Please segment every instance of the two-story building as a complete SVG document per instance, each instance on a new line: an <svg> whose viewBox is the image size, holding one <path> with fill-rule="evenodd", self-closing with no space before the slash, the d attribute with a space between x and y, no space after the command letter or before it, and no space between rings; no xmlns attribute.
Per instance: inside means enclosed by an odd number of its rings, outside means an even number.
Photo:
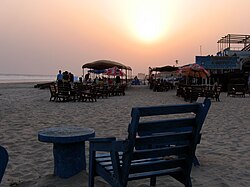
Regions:
<svg viewBox="0 0 250 187"><path fill-rule="evenodd" d="M250 35L228 34L217 41L218 47L218 51L216 55L200 56L196 56L196 63L202 66L209 71L211 75L207 82L212 83L216 81L222 84L223 89L226 90L227 84L233 79L237 79L242 82L247 80L247 78L250 74Z"/></svg>

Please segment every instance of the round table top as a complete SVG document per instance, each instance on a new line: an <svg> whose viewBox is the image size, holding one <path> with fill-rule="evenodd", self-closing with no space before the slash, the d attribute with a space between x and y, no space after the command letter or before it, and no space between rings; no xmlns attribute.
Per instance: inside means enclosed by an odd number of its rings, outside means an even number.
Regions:
<svg viewBox="0 0 250 187"><path fill-rule="evenodd" d="M84 127L56 127L52 128L49 128L41 130L38 133L38 140L42 142L59 143L71 143L82 142L87 140L91 137L93 137L95 136L95 132L93 129Z"/></svg>

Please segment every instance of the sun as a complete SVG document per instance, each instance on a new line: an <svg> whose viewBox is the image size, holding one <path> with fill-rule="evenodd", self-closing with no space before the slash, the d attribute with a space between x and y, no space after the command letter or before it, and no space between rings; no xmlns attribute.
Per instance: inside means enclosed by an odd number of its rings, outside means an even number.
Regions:
<svg viewBox="0 0 250 187"><path fill-rule="evenodd" d="M142 12L137 18L136 20L135 31L139 38L146 41L152 41L157 39L161 34L161 28L162 30L161 24L159 19L156 18L159 17L155 14L151 12Z"/></svg>
<svg viewBox="0 0 250 187"><path fill-rule="evenodd" d="M146 0L144 1L138 1L138 3L134 10L133 17L132 31L135 36L141 40L147 42L152 42L157 40L163 36L166 31L166 28L168 24L167 19L166 9L164 9L161 3L157 3L154 1Z"/></svg>

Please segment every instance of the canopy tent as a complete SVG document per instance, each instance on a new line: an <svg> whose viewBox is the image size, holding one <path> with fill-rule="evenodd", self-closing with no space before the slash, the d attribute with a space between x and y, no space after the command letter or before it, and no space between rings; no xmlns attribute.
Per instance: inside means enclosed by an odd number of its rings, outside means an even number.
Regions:
<svg viewBox="0 0 250 187"><path fill-rule="evenodd" d="M178 69L178 67L172 66L166 65L168 66L159 67L155 67L153 68L149 67L149 78L151 82L151 79L157 79L157 77L159 78L163 78L164 76L164 78L169 75L175 74L175 73ZM155 72L155 74L152 73Z"/></svg>
<svg viewBox="0 0 250 187"><path fill-rule="evenodd" d="M159 67L151 68L150 72L151 70L151 72L154 71L162 72L167 71L169 72L178 70L178 67L172 66L166 65L168 66Z"/></svg>
<svg viewBox="0 0 250 187"><path fill-rule="evenodd" d="M87 63L82 66L83 69L86 68L98 70L101 70L111 68L115 66L119 68L119 69L132 70L132 68L128 66L124 66L126 65L113 61L109 60L97 60L99 61L90 62L92 63Z"/></svg>
<svg viewBox="0 0 250 187"><path fill-rule="evenodd" d="M122 75L126 75L126 83L128 78L127 76L128 74L127 70L128 71L132 71L132 68L123 64L121 64L121 63L109 60L98 60L96 61L84 64L82 67L83 71L83 77L84 75L84 69L86 68L94 70L106 70L111 68L116 67L119 69L124 70L126 70L126 73Z"/></svg>

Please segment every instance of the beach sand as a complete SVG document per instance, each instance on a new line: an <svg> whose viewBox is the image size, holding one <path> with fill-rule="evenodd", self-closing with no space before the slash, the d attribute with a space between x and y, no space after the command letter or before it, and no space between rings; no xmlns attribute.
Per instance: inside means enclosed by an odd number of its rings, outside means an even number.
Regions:
<svg viewBox="0 0 250 187"><path fill-rule="evenodd" d="M154 92L146 86L136 86L128 88L125 96L116 96L105 99L98 99L97 102L49 102L50 94L48 89L41 90L34 88L32 83L21 84L0 84L0 145L4 146L9 152L9 162L1 186L4 187L10 186L25 187L87 187L88 174L84 171L68 179L61 179L53 175L53 163L52 144L38 141L37 134L39 130L50 127L66 126L89 127L95 129L96 137L107 137L114 136L125 139L127 135L127 128L130 121L130 116L131 108L135 106L144 106L187 103L181 98L177 97L175 89L167 92ZM235 97L227 97L226 93L221 93L221 102L212 101L212 105L205 122L202 131L202 139L200 144L198 145L196 153L201 165L197 167L193 167L191 175L193 186L206 187L246 187L250 186L250 132L249 128L250 120L250 96L247 94L245 98ZM178 187L182 185L170 177L162 176L157 179L157 186L162 187ZM149 186L149 179L129 182L129 187L145 187ZM109 186L99 178L95 179L97 187L104 187ZM88 143L86 143L86 154L88 163Z"/></svg>

